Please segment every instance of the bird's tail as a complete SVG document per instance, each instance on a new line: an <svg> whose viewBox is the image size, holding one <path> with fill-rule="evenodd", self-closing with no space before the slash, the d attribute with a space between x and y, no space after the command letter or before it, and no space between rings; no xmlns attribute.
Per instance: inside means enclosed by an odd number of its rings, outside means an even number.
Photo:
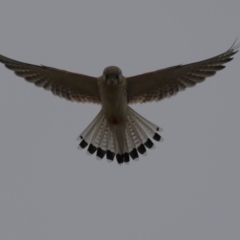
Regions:
<svg viewBox="0 0 240 240"><path fill-rule="evenodd" d="M79 146L82 148L86 148L89 144L88 151L90 154L94 154L96 152L97 157L102 158L106 155L107 159L113 160L116 154L116 156L118 163L129 162L130 158L134 159L138 159L138 153L142 154L146 154L146 147L151 149L154 145L149 137L152 137L155 141L160 141L161 137L156 131L159 131L159 127L144 118L137 113L132 108L128 107L127 112L127 121L126 126L124 130L118 128L117 124L115 130L110 130L106 119L102 110L98 114L88 127L84 130L80 136L82 140Z"/></svg>

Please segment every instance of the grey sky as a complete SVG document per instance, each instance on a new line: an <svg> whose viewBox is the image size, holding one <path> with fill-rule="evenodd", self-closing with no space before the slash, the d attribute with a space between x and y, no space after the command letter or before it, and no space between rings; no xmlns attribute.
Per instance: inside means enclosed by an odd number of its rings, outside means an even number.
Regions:
<svg viewBox="0 0 240 240"><path fill-rule="evenodd" d="M108 239L121 240L136 239L221 240L240 239L240 175L239 138L240 134L239 91L240 87L239 72L240 53L224 69L201 84L160 102L131 106L143 116L164 129L162 135L165 141L161 143L156 143L156 149L148 152L148 157L141 156L138 162L131 161L129 165L119 166L116 161L109 163L105 160L98 161L95 156L86 156L86 150L78 151L76 138L100 110L99 105L72 103L54 96L49 92L40 89L18 77L1 65L0 74L0 239L12 240L45 239ZM107 65L118 65L122 70L124 75L128 76L179 64L184 64L206 59L226 51L240 33L240 1L206 0L198 1L182 0L142 1L138 0L104 1L52 1L2 0L0 4L0 53L14 59L35 64L41 64L99 77Z"/></svg>

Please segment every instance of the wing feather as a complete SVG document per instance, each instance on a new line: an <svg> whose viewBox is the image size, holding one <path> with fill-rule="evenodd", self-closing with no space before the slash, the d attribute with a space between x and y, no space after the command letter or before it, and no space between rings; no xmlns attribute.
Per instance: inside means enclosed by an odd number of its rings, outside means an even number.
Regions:
<svg viewBox="0 0 240 240"><path fill-rule="evenodd" d="M142 103L152 101L158 101L166 97L169 97L176 94L176 93L189 87L192 87L199 83L203 81L208 77L215 75L217 71L221 70L225 68L224 64L232 60L232 56L238 52L238 48L240 47L240 43L235 45L235 41L231 48L225 52L212 58L206 60L185 65L179 65L167 68L130 77L126 78L127 85L128 99L128 103L135 103L139 102Z"/></svg>
<svg viewBox="0 0 240 240"><path fill-rule="evenodd" d="M25 78L29 82L33 83L37 86L42 87L47 90L51 90L54 95L57 95L71 101L84 102L101 103L98 87L97 78L85 75L70 72L50 67L44 66L39 66L21 62L0 55L0 61L9 69L14 71L17 76Z"/></svg>

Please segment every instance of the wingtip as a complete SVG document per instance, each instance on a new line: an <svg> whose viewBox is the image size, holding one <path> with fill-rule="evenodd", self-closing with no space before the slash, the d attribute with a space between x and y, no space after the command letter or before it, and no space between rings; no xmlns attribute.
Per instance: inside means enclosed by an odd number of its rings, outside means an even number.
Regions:
<svg viewBox="0 0 240 240"><path fill-rule="evenodd" d="M231 46L228 51L230 51L236 53L239 51L240 46L240 42L238 43L237 44L238 37L237 37L234 42Z"/></svg>

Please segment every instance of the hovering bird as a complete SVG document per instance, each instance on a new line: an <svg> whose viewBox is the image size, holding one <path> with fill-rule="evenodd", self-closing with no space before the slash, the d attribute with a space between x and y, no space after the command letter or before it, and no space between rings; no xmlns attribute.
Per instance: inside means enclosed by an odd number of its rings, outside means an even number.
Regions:
<svg viewBox="0 0 240 240"><path fill-rule="evenodd" d="M112 161L116 155L117 163L129 162L130 158L134 159L138 158L138 153L143 154L146 152L146 147L151 149L154 145L149 137L160 142L161 136L157 133L159 127L147 120L132 109L128 104L139 103L143 103L153 101L158 101L176 94L177 92L193 86L203 81L225 67L224 64L232 60L232 56L237 53L240 43L236 45L236 40L233 45L225 52L212 58L206 60L185 65L178 65L171 67L130 77L123 76L121 69L115 66L111 66L104 69L102 76L98 77L94 77L70 72L46 66L39 66L21 62L0 55L0 60L6 67L15 72L18 76L22 77L38 86L51 91L56 95L72 101L95 103L101 105L101 109L95 118L82 133L79 137L82 139L79 145L82 149L88 146L88 152L91 154L95 153L100 158L105 157Z"/></svg>

